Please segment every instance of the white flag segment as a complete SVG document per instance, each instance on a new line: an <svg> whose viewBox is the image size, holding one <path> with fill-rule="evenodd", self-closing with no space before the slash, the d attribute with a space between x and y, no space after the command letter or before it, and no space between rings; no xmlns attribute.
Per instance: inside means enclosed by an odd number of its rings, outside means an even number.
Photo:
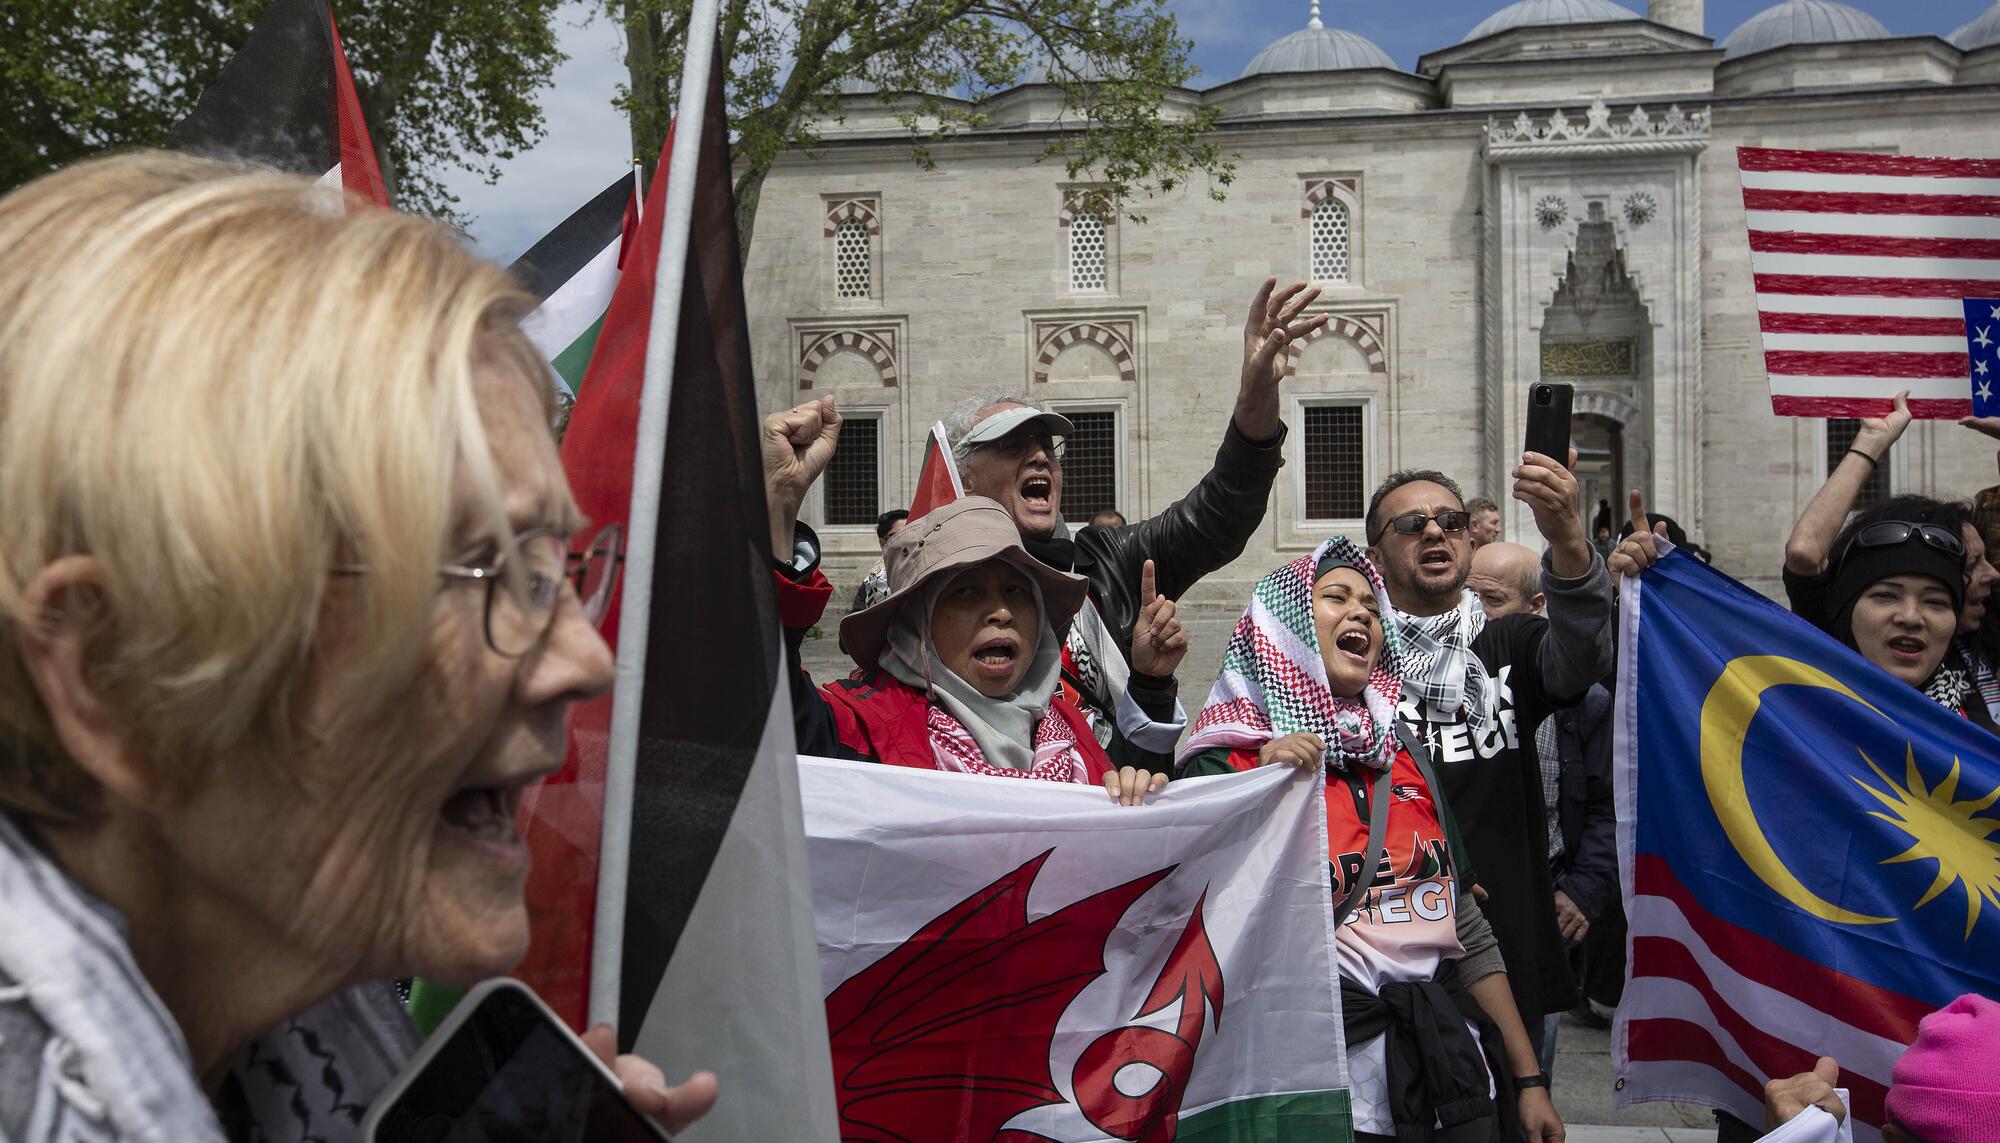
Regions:
<svg viewBox="0 0 2000 1143"><path fill-rule="evenodd" d="M843 1137L894 1137L919 1124L954 1123L956 1136L987 1138L997 1126L1063 1141L1135 1139L1136 1124L1174 1115L1180 1141L1252 1137L1344 1140L1352 1132L1334 960L1323 779L1281 768L1173 783L1144 807L1118 807L1098 788L801 757L799 777ZM1174 1081L1171 1043L1194 1045L1181 1088ZM1003 997L1037 996L1071 988L1048 1003L995 1008ZM956 1014L923 1023L897 1022L903 1012ZM912 940L941 921L951 922L946 937ZM1151 1106L1142 1097L1157 1085L1171 1094ZM1026 897L981 896L1014 885ZM1130 1055L1119 1058L1106 1045L1131 1044Z"/></svg>
<svg viewBox="0 0 2000 1143"><path fill-rule="evenodd" d="M1774 410L1782 416L1880 416L1894 392L1910 389L1912 411L1919 417L1958 417L1970 412L1970 381L1961 298L2000 295L2000 161L1741 148L1738 154L1751 260Z"/></svg>

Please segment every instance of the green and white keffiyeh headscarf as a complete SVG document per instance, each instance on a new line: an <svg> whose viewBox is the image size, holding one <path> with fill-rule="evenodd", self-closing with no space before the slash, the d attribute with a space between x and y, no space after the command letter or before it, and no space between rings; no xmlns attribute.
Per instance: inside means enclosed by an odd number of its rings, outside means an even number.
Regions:
<svg viewBox="0 0 2000 1143"><path fill-rule="evenodd" d="M1259 582L1225 652L1220 672L1181 756L1183 761L1212 748L1247 749L1293 733L1313 733L1326 743L1326 764L1334 771L1358 765L1378 769L1391 763L1398 746L1393 723L1401 694L1402 645L1392 625L1377 623L1383 648L1366 686L1358 697L1339 697L1330 691L1312 609L1316 572L1326 560L1357 569L1368 581L1385 613L1389 596L1378 572L1359 547L1343 537L1334 537L1314 551L1275 570Z"/></svg>

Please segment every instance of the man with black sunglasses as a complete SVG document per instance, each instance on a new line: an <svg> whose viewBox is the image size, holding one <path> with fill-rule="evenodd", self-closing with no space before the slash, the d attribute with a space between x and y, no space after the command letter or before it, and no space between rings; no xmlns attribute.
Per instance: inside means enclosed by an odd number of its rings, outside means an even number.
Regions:
<svg viewBox="0 0 2000 1143"><path fill-rule="evenodd" d="M1402 718L1421 730L1447 800L1458 818L1472 870L1460 874L1487 894L1482 903L1502 948L1517 1006L1538 1049L1544 1015L1570 1008L1577 996L1554 904L1539 762L1529 734L1559 706L1575 701L1612 670L1611 583L1604 564L1584 532L1577 481L1569 469L1552 458L1528 453L1514 472L1513 496L1528 505L1547 545L1540 572L1546 613L1487 618L1465 586L1471 567L1470 517L1458 483L1438 471L1408 470L1392 474L1374 493L1365 516L1371 556L1384 577L1393 607L1385 622L1395 623L1405 648Z"/></svg>

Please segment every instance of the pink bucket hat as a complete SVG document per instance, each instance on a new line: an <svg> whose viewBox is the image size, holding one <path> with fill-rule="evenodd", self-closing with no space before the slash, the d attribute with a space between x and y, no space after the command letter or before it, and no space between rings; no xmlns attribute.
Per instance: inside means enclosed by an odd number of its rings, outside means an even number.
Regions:
<svg viewBox="0 0 2000 1143"><path fill-rule="evenodd" d="M1890 1120L1927 1143L2000 1143L2000 1003L1970 993L1922 1019L1916 1038L1894 1067L1885 1106Z"/></svg>

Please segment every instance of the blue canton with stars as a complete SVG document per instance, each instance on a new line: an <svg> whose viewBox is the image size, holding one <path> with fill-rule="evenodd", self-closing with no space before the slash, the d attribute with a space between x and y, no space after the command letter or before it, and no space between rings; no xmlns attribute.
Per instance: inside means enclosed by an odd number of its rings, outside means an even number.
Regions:
<svg viewBox="0 0 2000 1143"><path fill-rule="evenodd" d="M1982 417L2000 415L2000 299L1967 298L1963 300L1968 347L1973 415Z"/></svg>

